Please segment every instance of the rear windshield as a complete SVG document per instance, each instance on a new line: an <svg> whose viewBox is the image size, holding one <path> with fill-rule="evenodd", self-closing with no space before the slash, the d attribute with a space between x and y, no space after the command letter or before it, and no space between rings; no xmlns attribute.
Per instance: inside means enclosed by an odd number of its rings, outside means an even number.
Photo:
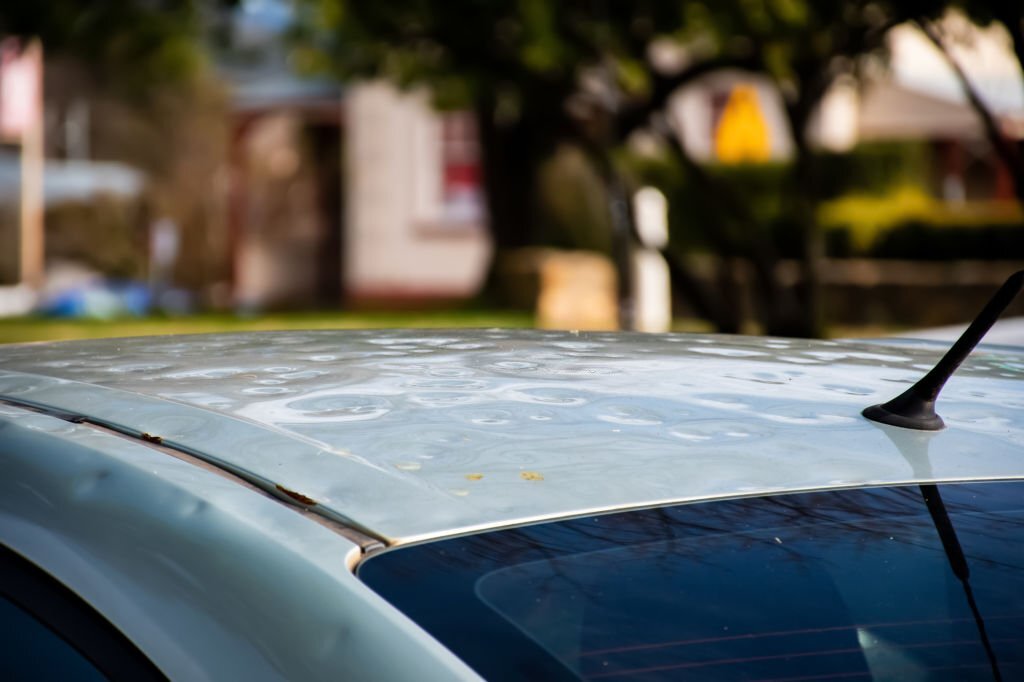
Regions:
<svg viewBox="0 0 1024 682"><path fill-rule="evenodd" d="M1024 680L1024 482L988 483L881 488L785 495L685 505L590 517L493 532L393 550L370 559L359 567L359 577L488 679L773 680Z"/></svg>

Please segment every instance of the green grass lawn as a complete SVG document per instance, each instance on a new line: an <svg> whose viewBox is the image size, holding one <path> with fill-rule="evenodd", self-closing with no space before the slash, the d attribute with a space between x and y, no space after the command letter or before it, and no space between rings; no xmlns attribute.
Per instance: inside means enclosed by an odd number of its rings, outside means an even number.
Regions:
<svg viewBox="0 0 1024 682"><path fill-rule="evenodd" d="M534 317L528 313L497 311L454 311L384 312L322 312L282 313L245 317L226 314L207 314L183 317L126 318L106 321L59 319L31 316L0 319L0 343L14 343L72 339L263 330L397 328L528 328L534 326ZM831 338L884 336L898 331L890 327L851 327L836 326L828 330ZM710 324L696 319L680 318L673 321L672 332L713 332Z"/></svg>
<svg viewBox="0 0 1024 682"><path fill-rule="evenodd" d="M30 316L0 319L0 343L14 343L35 341L175 334L262 330L339 329L378 328L455 328L532 327L534 317L529 313L473 311L430 311L426 312L338 312L270 314L248 317L225 314L209 314L181 317L126 318L106 321L58 319Z"/></svg>

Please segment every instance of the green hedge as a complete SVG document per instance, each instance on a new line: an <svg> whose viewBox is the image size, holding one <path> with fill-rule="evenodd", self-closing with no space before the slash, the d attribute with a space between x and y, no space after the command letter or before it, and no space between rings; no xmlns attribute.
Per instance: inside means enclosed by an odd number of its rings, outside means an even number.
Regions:
<svg viewBox="0 0 1024 682"><path fill-rule="evenodd" d="M969 202L957 205L951 205L931 197L913 187L900 187L883 196L850 195L822 204L819 214L819 222L825 231L827 251L833 257L864 257L932 260L959 259L1024 259L1024 214L1016 204L1004 202Z"/></svg>
<svg viewBox="0 0 1024 682"><path fill-rule="evenodd" d="M881 142L877 143L863 143L846 153L821 153L814 159L818 196L823 199L835 198L850 193L878 195L884 194L897 186L913 186L924 189L930 185L933 156L931 148L924 142Z"/></svg>
<svg viewBox="0 0 1024 682"><path fill-rule="evenodd" d="M713 229L727 229L720 212L724 205L739 204L742 212L750 217L750 224L743 228L751 230L771 230L773 225L779 221L784 211L788 168L785 164L764 164L733 166L715 164L706 166L706 171L716 186L724 190L723 194L716 196L687 177L683 170L666 159L642 158L627 158L626 163L635 185L650 185L658 188L668 197L669 207L668 221L672 248L682 252L711 250L714 240L707 232ZM736 234L736 239L742 239L744 234Z"/></svg>
<svg viewBox="0 0 1024 682"><path fill-rule="evenodd" d="M969 226L947 227L919 222L909 222L890 229L867 251L858 252L850 248L849 232L842 230L830 230L826 232L827 253L834 257L847 257L856 256L887 259L928 260L1024 260L1024 224L1011 225L983 224Z"/></svg>
<svg viewBox="0 0 1024 682"><path fill-rule="evenodd" d="M45 217L47 259L72 261L83 264L107 276L122 278L139 278L145 276L147 247L146 220L145 212L140 202L108 196L102 196L86 201L68 201L47 209Z"/></svg>
<svg viewBox="0 0 1024 682"><path fill-rule="evenodd" d="M932 260L955 259L1024 259L1024 214L1016 204L1004 202L972 202L952 206L929 195L926 185L931 153L927 145L915 143L865 144L846 154L821 154L815 158L816 189L823 199L818 216L828 256ZM667 159L626 159L635 183L657 186L669 197L669 219L672 247L681 252L713 250L707 230L726 229L718 208L725 202L739 202L750 220L736 240L766 232L782 257L796 257L800 251L800 235L788 213L787 198L792 186L788 164L766 164L739 166L711 165L704 167L717 184L726 188L726 195L714 198Z"/></svg>

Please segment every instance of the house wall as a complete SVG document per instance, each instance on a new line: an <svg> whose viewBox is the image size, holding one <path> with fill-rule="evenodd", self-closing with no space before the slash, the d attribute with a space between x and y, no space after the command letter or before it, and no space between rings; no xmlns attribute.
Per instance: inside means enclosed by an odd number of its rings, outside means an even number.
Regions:
<svg viewBox="0 0 1024 682"><path fill-rule="evenodd" d="M407 299L472 296L483 280L491 248L481 212L477 219L467 219L466 214L453 218L445 203L441 117L432 110L424 93L403 93L384 83L372 82L354 86L346 92L346 140L344 156L346 187L346 208L344 258L344 289L349 300Z"/></svg>

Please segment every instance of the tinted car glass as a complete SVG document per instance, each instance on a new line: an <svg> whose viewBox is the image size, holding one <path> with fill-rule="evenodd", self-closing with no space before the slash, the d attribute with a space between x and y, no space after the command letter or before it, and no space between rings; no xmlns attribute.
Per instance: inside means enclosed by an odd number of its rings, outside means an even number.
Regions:
<svg viewBox="0 0 1024 682"><path fill-rule="evenodd" d="M146 657L113 625L65 586L24 558L6 547L0 546L0 680L83 680L122 680L134 682L158 682L166 679Z"/></svg>
<svg viewBox="0 0 1024 682"><path fill-rule="evenodd" d="M1024 482L847 490L741 499L619 513L492 532L393 550L368 560L359 569L359 577L489 679L556 679L903 680L1024 679Z"/></svg>
<svg viewBox="0 0 1024 682"><path fill-rule="evenodd" d="M15 681L42 680L78 680L82 682L103 681L107 679L80 653L58 635L21 608L5 598L0 599L0 679Z"/></svg>

